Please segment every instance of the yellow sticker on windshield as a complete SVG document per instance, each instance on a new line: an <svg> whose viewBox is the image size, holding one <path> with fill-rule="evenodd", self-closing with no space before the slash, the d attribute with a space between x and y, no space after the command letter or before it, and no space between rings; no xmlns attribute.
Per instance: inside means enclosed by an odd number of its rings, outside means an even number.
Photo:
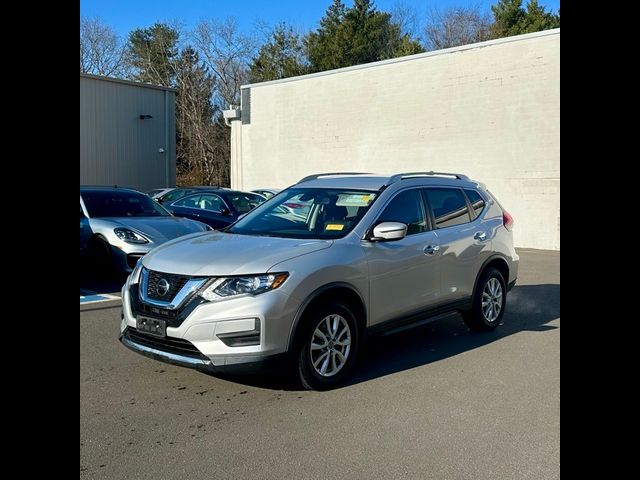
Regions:
<svg viewBox="0 0 640 480"><path fill-rule="evenodd" d="M325 226L325 230L335 230L339 231L343 230L344 226L343 224L328 224Z"/></svg>

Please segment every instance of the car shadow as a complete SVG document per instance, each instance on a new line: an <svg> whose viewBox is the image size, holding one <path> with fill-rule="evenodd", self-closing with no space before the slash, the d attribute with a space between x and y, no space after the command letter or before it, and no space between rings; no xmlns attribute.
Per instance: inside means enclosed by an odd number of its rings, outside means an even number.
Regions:
<svg viewBox="0 0 640 480"><path fill-rule="evenodd" d="M453 315L426 325L391 335L371 337L364 345L354 371L350 376L339 388L345 387L433 363L500 340L511 335L524 331L543 332L559 327L548 324L560 316L560 284L540 284L516 286L509 294L503 322L495 331L483 333L473 333L465 326L460 315ZM243 376L221 376L221 378L246 385L275 390L301 390L300 386L289 376L281 373Z"/></svg>
<svg viewBox="0 0 640 480"><path fill-rule="evenodd" d="M104 272L95 272L93 271L85 265L81 264L80 271L80 287L81 295L89 293L94 294L119 294L122 287L126 281L128 274L124 273Z"/></svg>

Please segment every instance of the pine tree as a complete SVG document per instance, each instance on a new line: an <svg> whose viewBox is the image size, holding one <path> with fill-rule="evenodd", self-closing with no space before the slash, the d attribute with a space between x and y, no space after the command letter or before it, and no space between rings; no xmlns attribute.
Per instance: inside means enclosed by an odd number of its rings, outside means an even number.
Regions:
<svg viewBox="0 0 640 480"><path fill-rule="evenodd" d="M423 51L419 43L407 35L403 35L400 26L391 21L391 15L377 10L372 0L355 0L353 6L347 9L340 0L334 0L321 21L318 30L309 34L304 40L311 71L321 71L365 63L416 53Z"/></svg>
<svg viewBox="0 0 640 480"><path fill-rule="evenodd" d="M146 29L136 29L130 33L128 45L128 56L131 64L134 68L133 78L138 81L168 86L173 86L175 78L173 62L178 54L177 45L179 35L178 31L166 24L158 23Z"/></svg>
<svg viewBox="0 0 640 480"><path fill-rule="evenodd" d="M544 7L540 6L537 0L529 0L526 11L522 6L522 0L499 0L497 4L491 7L493 12L495 21L493 27L493 34L494 38L499 38L533 32L560 27L560 16L550 12L546 12Z"/></svg>
<svg viewBox="0 0 640 480"><path fill-rule="evenodd" d="M275 27L269 39L260 49L256 57L254 57L250 66L250 77L252 83L280 79L305 74L308 70L304 49L301 37L289 26L283 22Z"/></svg>

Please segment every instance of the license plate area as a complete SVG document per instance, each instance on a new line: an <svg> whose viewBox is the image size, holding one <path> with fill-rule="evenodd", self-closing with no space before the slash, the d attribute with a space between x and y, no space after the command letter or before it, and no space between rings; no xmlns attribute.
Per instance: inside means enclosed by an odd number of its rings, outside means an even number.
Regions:
<svg viewBox="0 0 640 480"><path fill-rule="evenodd" d="M140 332L159 337L166 337L166 321L142 316L136 317L136 329Z"/></svg>

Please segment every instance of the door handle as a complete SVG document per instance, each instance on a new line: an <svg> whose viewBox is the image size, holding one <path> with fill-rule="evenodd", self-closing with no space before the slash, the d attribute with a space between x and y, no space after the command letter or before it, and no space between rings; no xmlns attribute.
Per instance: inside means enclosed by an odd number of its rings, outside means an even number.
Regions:
<svg viewBox="0 0 640 480"><path fill-rule="evenodd" d="M438 245L427 245L423 250L424 254L427 255L433 255L438 251L440 250L440 246Z"/></svg>
<svg viewBox="0 0 640 480"><path fill-rule="evenodd" d="M474 239L478 240L483 241L487 238L487 236L485 232L476 232L474 236Z"/></svg>

